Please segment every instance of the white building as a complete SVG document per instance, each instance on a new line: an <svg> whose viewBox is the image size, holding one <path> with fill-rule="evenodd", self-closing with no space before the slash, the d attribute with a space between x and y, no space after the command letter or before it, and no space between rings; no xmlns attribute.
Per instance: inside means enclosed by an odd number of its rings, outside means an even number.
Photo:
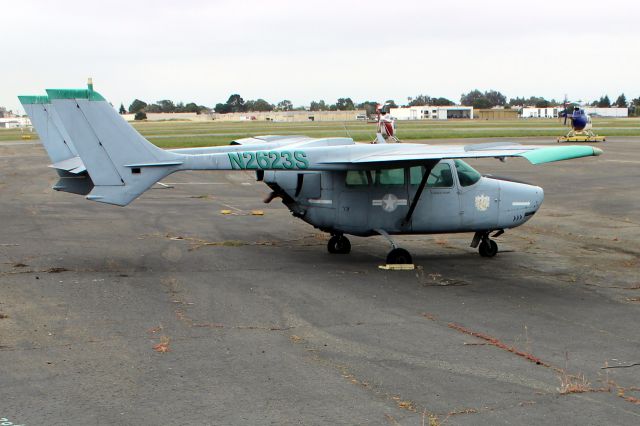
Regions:
<svg viewBox="0 0 640 426"><path fill-rule="evenodd" d="M589 107L584 107L585 112L591 116L608 117L628 117L628 108L613 107L609 108Z"/></svg>
<svg viewBox="0 0 640 426"><path fill-rule="evenodd" d="M563 111L564 107L551 107L545 108L526 107L522 109L521 118L558 118L560 113ZM609 108L587 107L582 107L588 115L603 117L628 117L628 109L615 107Z"/></svg>
<svg viewBox="0 0 640 426"><path fill-rule="evenodd" d="M394 118L400 120L425 120L430 119L443 120L459 118L469 119L473 119L473 107L461 106L430 106L416 106L400 108L390 108L390 115Z"/></svg>
<svg viewBox="0 0 640 426"><path fill-rule="evenodd" d="M558 118L560 113L564 109L561 107L551 107L545 108L527 107L523 107L521 117L524 118Z"/></svg>
<svg viewBox="0 0 640 426"><path fill-rule="evenodd" d="M0 128L6 128L8 129L13 128L26 127L31 125L29 118L23 117L14 117L10 118L0 118Z"/></svg>

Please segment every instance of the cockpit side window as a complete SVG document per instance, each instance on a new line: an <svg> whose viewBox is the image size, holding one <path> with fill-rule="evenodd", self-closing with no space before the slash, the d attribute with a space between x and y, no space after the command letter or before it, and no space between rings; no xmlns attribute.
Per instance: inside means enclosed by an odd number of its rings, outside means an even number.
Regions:
<svg viewBox="0 0 640 426"><path fill-rule="evenodd" d="M398 169L387 169L377 170L373 171L374 181L375 185L377 186L400 185L404 185L405 181L404 168Z"/></svg>
<svg viewBox="0 0 640 426"><path fill-rule="evenodd" d="M474 169L468 164L461 160L454 160L459 182L462 187L470 186L474 184L480 180L481 174Z"/></svg>
<svg viewBox="0 0 640 426"><path fill-rule="evenodd" d="M453 179L450 166L446 163L438 163L432 169L427 179L426 187L439 188L449 188L453 186ZM410 168L410 185L420 185L425 168L421 166Z"/></svg>
<svg viewBox="0 0 640 426"><path fill-rule="evenodd" d="M360 170L348 170L346 176L346 186L369 186L369 181L368 172Z"/></svg>

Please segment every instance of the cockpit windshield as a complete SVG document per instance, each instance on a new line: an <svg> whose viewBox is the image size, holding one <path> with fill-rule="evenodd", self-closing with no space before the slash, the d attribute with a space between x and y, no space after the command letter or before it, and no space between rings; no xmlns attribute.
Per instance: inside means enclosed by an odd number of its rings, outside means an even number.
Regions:
<svg viewBox="0 0 640 426"><path fill-rule="evenodd" d="M480 180L481 174L474 169L468 164L462 160L456 159L454 161L459 181L461 186L464 187L470 186L474 184Z"/></svg>

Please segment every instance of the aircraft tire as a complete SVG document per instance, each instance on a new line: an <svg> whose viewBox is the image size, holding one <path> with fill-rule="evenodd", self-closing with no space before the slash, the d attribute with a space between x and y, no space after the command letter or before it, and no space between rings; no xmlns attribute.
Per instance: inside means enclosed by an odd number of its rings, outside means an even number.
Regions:
<svg viewBox="0 0 640 426"><path fill-rule="evenodd" d="M483 257L494 257L498 252L498 246L496 242L492 240L488 239L486 239L481 242L479 246L479 254Z"/></svg>
<svg viewBox="0 0 640 426"><path fill-rule="evenodd" d="M329 253L334 254L348 254L351 249L351 245L349 239L341 235L339 236L332 236L329 241L327 246Z"/></svg>
<svg viewBox="0 0 640 426"><path fill-rule="evenodd" d="M387 264L412 264L413 262L411 254L405 249L399 248L395 248L390 251L387 256L386 260Z"/></svg>

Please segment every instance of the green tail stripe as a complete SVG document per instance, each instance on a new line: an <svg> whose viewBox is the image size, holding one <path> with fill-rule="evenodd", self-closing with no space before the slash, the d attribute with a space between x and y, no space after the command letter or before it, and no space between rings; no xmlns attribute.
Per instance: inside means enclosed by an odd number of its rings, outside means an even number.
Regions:
<svg viewBox="0 0 640 426"><path fill-rule="evenodd" d="M528 160L533 164L541 164L550 162L559 161L589 156L599 155L603 152L596 148L589 146L564 146L560 147L550 147L529 151L520 155Z"/></svg>
<svg viewBox="0 0 640 426"><path fill-rule="evenodd" d="M87 99L91 101L106 101L99 93L92 90L84 89L46 89L49 99L53 100L56 99Z"/></svg>
<svg viewBox="0 0 640 426"><path fill-rule="evenodd" d="M37 96L18 96L18 97L20 101L23 105L30 104L49 104L50 102L48 96L39 96L35 95Z"/></svg>

